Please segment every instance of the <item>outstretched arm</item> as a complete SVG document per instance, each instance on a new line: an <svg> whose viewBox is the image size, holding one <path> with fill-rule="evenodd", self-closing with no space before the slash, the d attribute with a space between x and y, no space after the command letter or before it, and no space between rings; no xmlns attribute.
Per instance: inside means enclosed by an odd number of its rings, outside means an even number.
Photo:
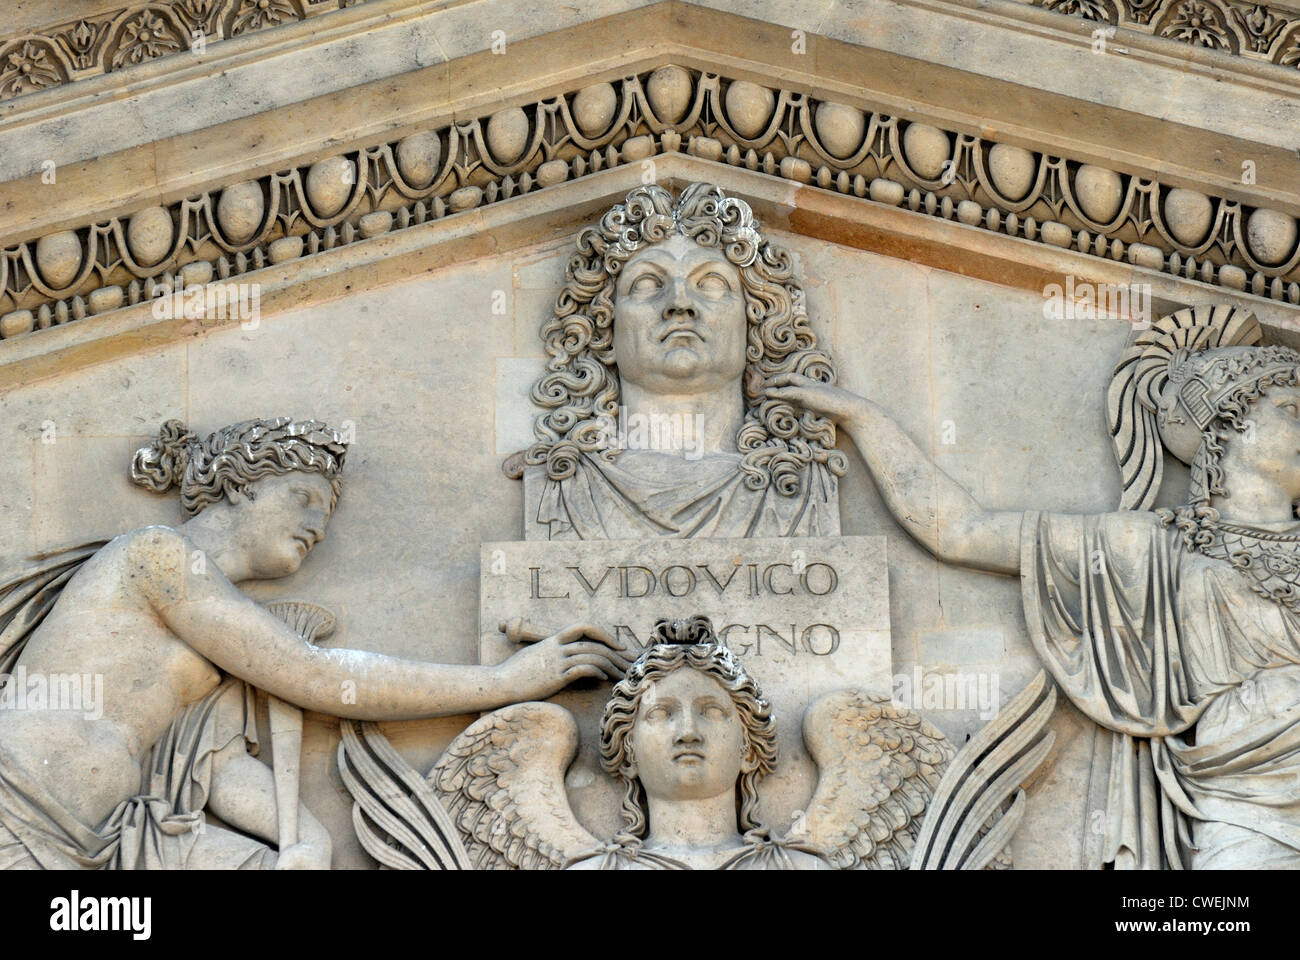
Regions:
<svg viewBox="0 0 1300 960"><path fill-rule="evenodd" d="M579 677L621 677L628 664L621 644L600 628L579 623L528 647L498 666L440 664L399 658L365 651L314 647L296 635L288 626L233 585L212 562L194 563L190 558L199 554L193 544L171 528L154 527L139 531L127 549L132 576L167 627L199 653L221 669L297 706L336 716L363 720L397 720L452 715L487 710L515 701L546 698Z"/></svg>
<svg viewBox="0 0 1300 960"><path fill-rule="evenodd" d="M1021 513L985 511L964 488L938 468L877 404L841 388L797 374L787 373L774 376L765 391L767 395L832 418L848 432L861 452L891 513L910 535L940 560L992 572L1015 573L1019 570Z"/></svg>

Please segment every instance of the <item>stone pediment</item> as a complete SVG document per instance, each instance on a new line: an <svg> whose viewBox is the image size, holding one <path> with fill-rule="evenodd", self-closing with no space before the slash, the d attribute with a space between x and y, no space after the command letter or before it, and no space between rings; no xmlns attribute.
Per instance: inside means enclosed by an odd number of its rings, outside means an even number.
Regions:
<svg viewBox="0 0 1300 960"><path fill-rule="evenodd" d="M1013 814L988 843L967 823L963 843L992 865L1016 831L1017 863L1038 867L1116 862L1124 821L1095 827L1124 768L1121 719L1069 688L1060 708L1040 671L1042 636L1069 652L1077 611L1032 614L1079 595L1075 543L1114 545L1114 570L1140 567L1151 531L1124 522L1210 491L1215 464L1194 460L1197 427L1242 412L1236 376L1257 369L1244 391L1277 387L1300 340L1300 182L1294 138L1300 115L1293 4L1255 10L1210 0L1200 26L1180 25L1184 1L1037 5L1017 0L850 0L805 23L793 5L614 1L521 14L519 0L149 3L169 39L151 50L131 26L147 7L91 0L31 11L0 39L0 66L19 70L0 91L0 398L13 455L0 471L8 559L42 555L18 587L34 594L123 532L172 523L176 505L130 488L120 456L157 432L132 460L132 482L158 493L179 485L187 514L243 510L221 473L302 456L315 485L258 475L256 535L281 530L279 511L313 515L266 564L223 567L284 582L245 585L240 636L270 629L253 599L285 617L292 654L326 636L351 670L381 654L410 701L358 704L355 689L301 698L297 671L277 664L238 678L272 697L256 718L236 688L211 691L240 722L271 724L275 796L298 796L321 819L275 825L282 837L326 827L338 866L394 865L382 807L397 796L483 817L480 734L495 724L545 748L550 789L568 797L582 831L555 863L618 830L618 786L598 754L609 680L629 667L576 626L603 623L616 639L714 634L765 685L782 751L760 794L782 836L798 839L837 730L870 725L881 742L920 744L924 800L958 790ZM653 393L612 345L615 274L638 256L672 250L671 281L743 278L716 297L746 360L706 406L635 405ZM736 215L711 275L682 258L701 255L682 236L648 252L638 231L615 268L582 245L618 244L592 225L635 208L677 225ZM1205 562L1276 555L1269 537L1215 528ZM509 666L489 675L492 697L443 697L442 667ZM655 423L695 428L703 468L635 432ZM946 512L969 502L995 517L982 540L942 535ZM1264 572L1228 605L1255 614L1295 587ZM968 769L1002 737L1018 758L1011 773ZM514 700L556 698L574 717L530 709L465 719ZM926 476L931 459L965 496L928 501ZM515 659L577 642L574 667ZM884 844L842 859L922 865ZM203 9L203 50L182 48L186 14ZM1032 800L958 786L991 774ZM920 805L904 818L915 836L942 830ZM688 325L659 337L664 357L700 333ZM1194 338L1239 353L1189 361ZM727 683L748 683L727 655L713 665ZM678 310L658 304L640 312L644 330ZM830 808L812 837L853 820ZM571 771L561 749L576 731L583 747ZM1042 569L1021 581L1009 575L1032 553ZM1047 315L1050 291L1078 312ZM1137 607L1141 585L1105 609ZM1098 304L1101 289L1144 297ZM342 500L341 454L355 443Z"/></svg>
<svg viewBox="0 0 1300 960"><path fill-rule="evenodd" d="M467 249L498 250L563 234L639 182L712 181L747 200L773 226L1035 291L1069 276L1110 284L1147 283L1158 309L1173 309L1213 296L1252 308L1284 340L1293 334L1300 295L1300 248L1296 243L1294 158L1257 141L1246 146L1219 130L1183 128L1124 110L909 59L904 82L901 57L697 7L668 3L521 41L507 56L483 52L350 89L19 180L0 219L0 383L29 379L74 360L192 334L205 322L153 315L160 290L214 281L258 283L267 312L436 267ZM718 37L748 30L746 56L723 55ZM762 61L789 64L776 83ZM599 54L579 62L571 53L579 47ZM545 64L586 62L558 73Z"/></svg>

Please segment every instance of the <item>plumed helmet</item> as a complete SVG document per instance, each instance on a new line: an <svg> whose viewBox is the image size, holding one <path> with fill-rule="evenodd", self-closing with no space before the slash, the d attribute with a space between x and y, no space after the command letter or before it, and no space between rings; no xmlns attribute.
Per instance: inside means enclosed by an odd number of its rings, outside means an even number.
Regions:
<svg viewBox="0 0 1300 960"><path fill-rule="evenodd" d="M1200 305L1165 316L1141 333L1116 364L1107 396L1108 423L1123 482L1121 509L1149 510L1159 489L1163 473L1163 447L1184 463L1192 463L1215 419L1223 412L1223 403L1243 388L1279 373L1291 374L1300 363L1300 353L1282 346L1260 346L1262 335L1257 318L1247 310L1225 305Z"/></svg>

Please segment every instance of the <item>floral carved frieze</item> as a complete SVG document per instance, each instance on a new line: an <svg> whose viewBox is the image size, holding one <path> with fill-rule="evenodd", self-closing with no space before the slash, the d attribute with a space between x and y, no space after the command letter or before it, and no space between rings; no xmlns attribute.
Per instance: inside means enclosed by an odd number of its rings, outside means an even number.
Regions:
<svg viewBox="0 0 1300 960"><path fill-rule="evenodd" d="M92 76L110 72L182 52L203 51L209 43L300 20L320 13L356 5L364 0L165 0L154 3L125 7L81 19L56 24L31 34L0 38L0 101Z"/></svg>
<svg viewBox="0 0 1300 960"><path fill-rule="evenodd" d="M14 336L150 299L176 283L197 284L230 277L458 214L622 165L638 165L651 178L656 157L681 152L723 167L737 167L926 217L1244 292L1286 304L1300 304L1300 254L1295 216L1126 172L811 96L671 65L645 73L409 135L131 213L4 247L0 255L0 336Z"/></svg>
<svg viewBox="0 0 1300 960"><path fill-rule="evenodd" d="M1300 68L1300 13L1256 3L1243 3L1232 0L1024 0L1049 10L1207 48L1293 68Z"/></svg>

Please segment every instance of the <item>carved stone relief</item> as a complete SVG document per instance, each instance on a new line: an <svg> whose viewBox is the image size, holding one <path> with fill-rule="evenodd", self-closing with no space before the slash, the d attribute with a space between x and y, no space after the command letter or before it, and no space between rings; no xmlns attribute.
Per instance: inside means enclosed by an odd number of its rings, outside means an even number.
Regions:
<svg viewBox="0 0 1300 960"><path fill-rule="evenodd" d="M50 26L24 36L0 39L0 101L105 73L204 47L226 38L239 36L357 4L363 0L163 0L143 5L129 6Z"/></svg>
<svg viewBox="0 0 1300 960"><path fill-rule="evenodd" d="M225 279L474 209L620 165L653 163L653 157L681 151L709 162L743 168L925 216L1293 304L1300 304L1300 235L1293 215L1215 195L1214 188L1191 189L1011 143L1004 143L786 90L669 65L614 83L599 83L535 103L513 107L259 178L229 184L166 206L154 206L8 246L0 259L0 336L15 336L153 299L176 289Z"/></svg>
<svg viewBox="0 0 1300 960"><path fill-rule="evenodd" d="M0 114L32 136L18 184L35 186L41 152L105 90L142 116L210 77L181 63L196 39L248 60L230 87L275 73L256 53L319 29L292 57L327 74L352 22L394 21L365 35L369 58L416 40L383 71L248 112L209 114L118 142L106 158L83 135L62 163L56 202L0 200L0 438L13 450L0 478L0 577L0 869L936 869L1001 869L1016 865L1163 869L1300 868L1300 320L1300 218L1284 172L1237 183L1238 143L1284 168L1286 102L1300 64L1300 18L1287 8L1219 0L1023 0L1023 4L946 4L981 37L1042 28L1022 67L980 74L972 90L1008 92L1007 106L935 83L974 64L916 60L925 38L890 44L914 3L863 5L896 19L828 30L805 69L682 39L743 16L679 3L610 8L613 26L674 24L574 65L510 77L478 39L440 46L490 5L386 0L349 15L353 0L95 0L87 15L0 39ZM1052 51L1084 76L1091 24L1123 28L1099 75L1186 76L1174 119L1137 118L1138 94L1028 87L1024 76ZM230 282L279 290L263 325L148 323L149 307ZM1084 284L1131 278L1155 312L1050 316L1038 298L1075 269ZM993 678L989 700L925 704L925 680ZM1250 107L1197 125L1218 84ZM178 518L129 507L152 502L131 486L180 494ZM95 170L116 161L143 179L129 196ZM1171 134L1169 143L1106 143L1114 128ZM377 113L322 130L333 104ZM754 29L784 51L788 24L769 17ZM242 419L264 410L314 410L320 420ZM544 23L521 42L563 50Z"/></svg>
<svg viewBox="0 0 1300 960"><path fill-rule="evenodd" d="M551 360L531 395L543 411L535 423L537 442L523 454L536 511L525 518L527 535L558 539L634 539L646 537L828 536L840 533L837 480L846 470L846 457L835 449L831 422L764 398L761 385L780 370L834 381L835 372L829 356L816 345L790 254L766 240L746 203L708 184L693 184L678 199L657 185L638 189L580 235L554 315L540 331ZM506 468L517 476L518 456Z"/></svg>
<svg viewBox="0 0 1300 960"><path fill-rule="evenodd" d="M483 545L479 592L480 662L499 663L516 651L521 640L545 638L561 623L586 622L601 624L631 651L638 652L651 642L654 625L666 605L710 617L718 636L763 687L776 715L780 737L789 743L760 788L771 815L783 829L793 809L802 808L815 782L816 770L800 745L799 717L812 699L850 686L876 696L891 694L892 656L888 565L883 537L740 538L664 536L652 540L492 542ZM591 831L613 831L607 817L616 806L617 786L603 771L596 748L607 689L587 686L571 688L553 701L575 716L582 745L569 771L569 794L575 811Z"/></svg>
<svg viewBox="0 0 1300 960"><path fill-rule="evenodd" d="M1296 645L1297 524L1293 507L1300 493L1294 461L1300 408L1300 354L1286 347L1262 345L1259 324L1250 313L1206 305L1166 316L1141 333L1117 364L1107 397L1112 437L1125 484L1119 512L1094 516L986 510L931 462L874 402L792 373L777 377L776 395L834 417L856 440L899 524L942 561L1021 576L1025 614L1035 650L1064 693L1087 716L1112 733L1104 856L1118 868L1295 868L1300 866L1300 769L1292 746L1300 735L1300 649ZM1152 511L1166 449L1191 467L1191 485L1184 507Z"/></svg>
<svg viewBox="0 0 1300 960"><path fill-rule="evenodd" d="M1051 11L1139 31L1188 44L1293 68L1300 67L1300 14L1279 6L1231 0L1024 0Z"/></svg>
<svg viewBox="0 0 1300 960"><path fill-rule="evenodd" d="M1053 734L1044 730L1056 697L1043 674L958 753L923 717L880 696L849 690L826 694L807 707L802 734L821 769L818 785L806 811L784 836L773 835L760 816L757 785L773 768L780 748L770 703L727 646L719 642L707 617L659 621L649 643L608 697L600 729L600 752L606 771L620 782L622 827L611 838L597 838L581 824L568 803L564 775L577 751L578 729L570 713L554 704L527 703L498 710L477 721L454 741L422 782L372 725L346 726L338 762L357 804L355 823L367 849L387 866L411 869L977 869L1011 866L1001 849L1019 822L1025 798L1018 788L1049 752Z"/></svg>
<svg viewBox="0 0 1300 960"><path fill-rule="evenodd" d="M165 424L156 442L137 451L130 470L134 482L158 493L179 486L184 524L147 527L43 557L0 587L0 703L0 781L0 867L11 869L328 868L332 837L296 798L302 708L370 720L456 714L552 693L578 677L620 676L629 661L598 628L576 628L533 645L498 668L423 663L354 650L327 650L314 644L331 630L332 615L310 605L280 603L264 609L233 584L292 574L323 536L340 494L346 444L341 435L320 422L280 419L239 422L200 439L175 420ZM255 689L269 694L274 770L251 756L259 745L252 707ZM70 710L60 691L75 688L82 705L81 680L97 676L112 695ZM205 810L226 826L208 824Z"/></svg>
<svg viewBox="0 0 1300 960"><path fill-rule="evenodd" d="M573 691L554 704L509 708L485 718L452 743L431 774L432 796L376 729L348 732L340 751L360 839L373 856L393 866L557 867L574 864L669 868L816 865L898 867L908 865L935 777L900 788L910 796L905 819L875 809L886 797L864 783L874 775L837 767L819 788L784 765L774 804L808 801L807 812L793 816L794 846L771 845L753 811L759 799L757 775L743 782L739 838L734 821L736 769L721 777L709 797L715 807L670 827L676 804L640 806L644 785L629 773L618 717L637 720L647 672L671 673L684 664L720 679L724 687L752 685L731 647L742 653L751 670L779 690L781 708L796 715L808 706L804 735L813 763L821 762L828 744L853 742L820 726L831 716L851 728L898 722L912 726L905 769L943 765L942 735L915 716L885 709L889 672L888 578L881 546L848 537L831 548L794 534L839 538L835 476L846 469L826 420L772 392L787 376L830 385L836 376L829 357L817 349L791 256L767 240L746 204L711 185L692 184L678 198L658 186L637 188L579 235L553 315L540 330L551 359L533 390L538 443L507 461L507 471L522 461L536 469L527 508L548 541L582 540L580 551L558 544L485 544L480 586L482 662L497 662L522 643L545 641L558 617L603 623L622 649L642 653L603 707L604 691ZM974 855L977 831L1001 800L982 799L967 828L929 827L964 841L919 856L914 865L984 866L1014 829L1011 819ZM1040 735L1051 703L1006 748L1018 754L1004 785L1020 784L1051 747ZM649 635L646 610L665 601L708 604L725 623L721 644L708 617L659 621ZM626 424L634 419L679 426L673 442L628 449ZM606 820L621 789L625 825L603 846L591 830ZM972 749L976 757L1025 718L992 720ZM776 731L768 701L740 699L736 708ZM598 722L605 778L579 740L593 738ZM707 694L708 681L685 679L677 703ZM680 773L682 732L662 768ZM468 847L463 856L440 811L446 809ZM1015 701L1023 707L1045 695L1041 680ZM689 664L663 649L669 643L690 643ZM778 769L774 743L760 769L765 776ZM753 588L726 595L742 570ZM794 504L787 512L811 529L783 520L780 497ZM529 794L544 769L549 779L540 798ZM836 757L851 767L862 759L851 750ZM770 623L792 621L788 641ZM772 585L781 567L789 570L790 584ZM705 577L718 595L693 593ZM726 540L777 534L790 539ZM836 692L846 682L869 688ZM848 836L864 836L855 854ZM662 836L694 837L674 845Z"/></svg>

